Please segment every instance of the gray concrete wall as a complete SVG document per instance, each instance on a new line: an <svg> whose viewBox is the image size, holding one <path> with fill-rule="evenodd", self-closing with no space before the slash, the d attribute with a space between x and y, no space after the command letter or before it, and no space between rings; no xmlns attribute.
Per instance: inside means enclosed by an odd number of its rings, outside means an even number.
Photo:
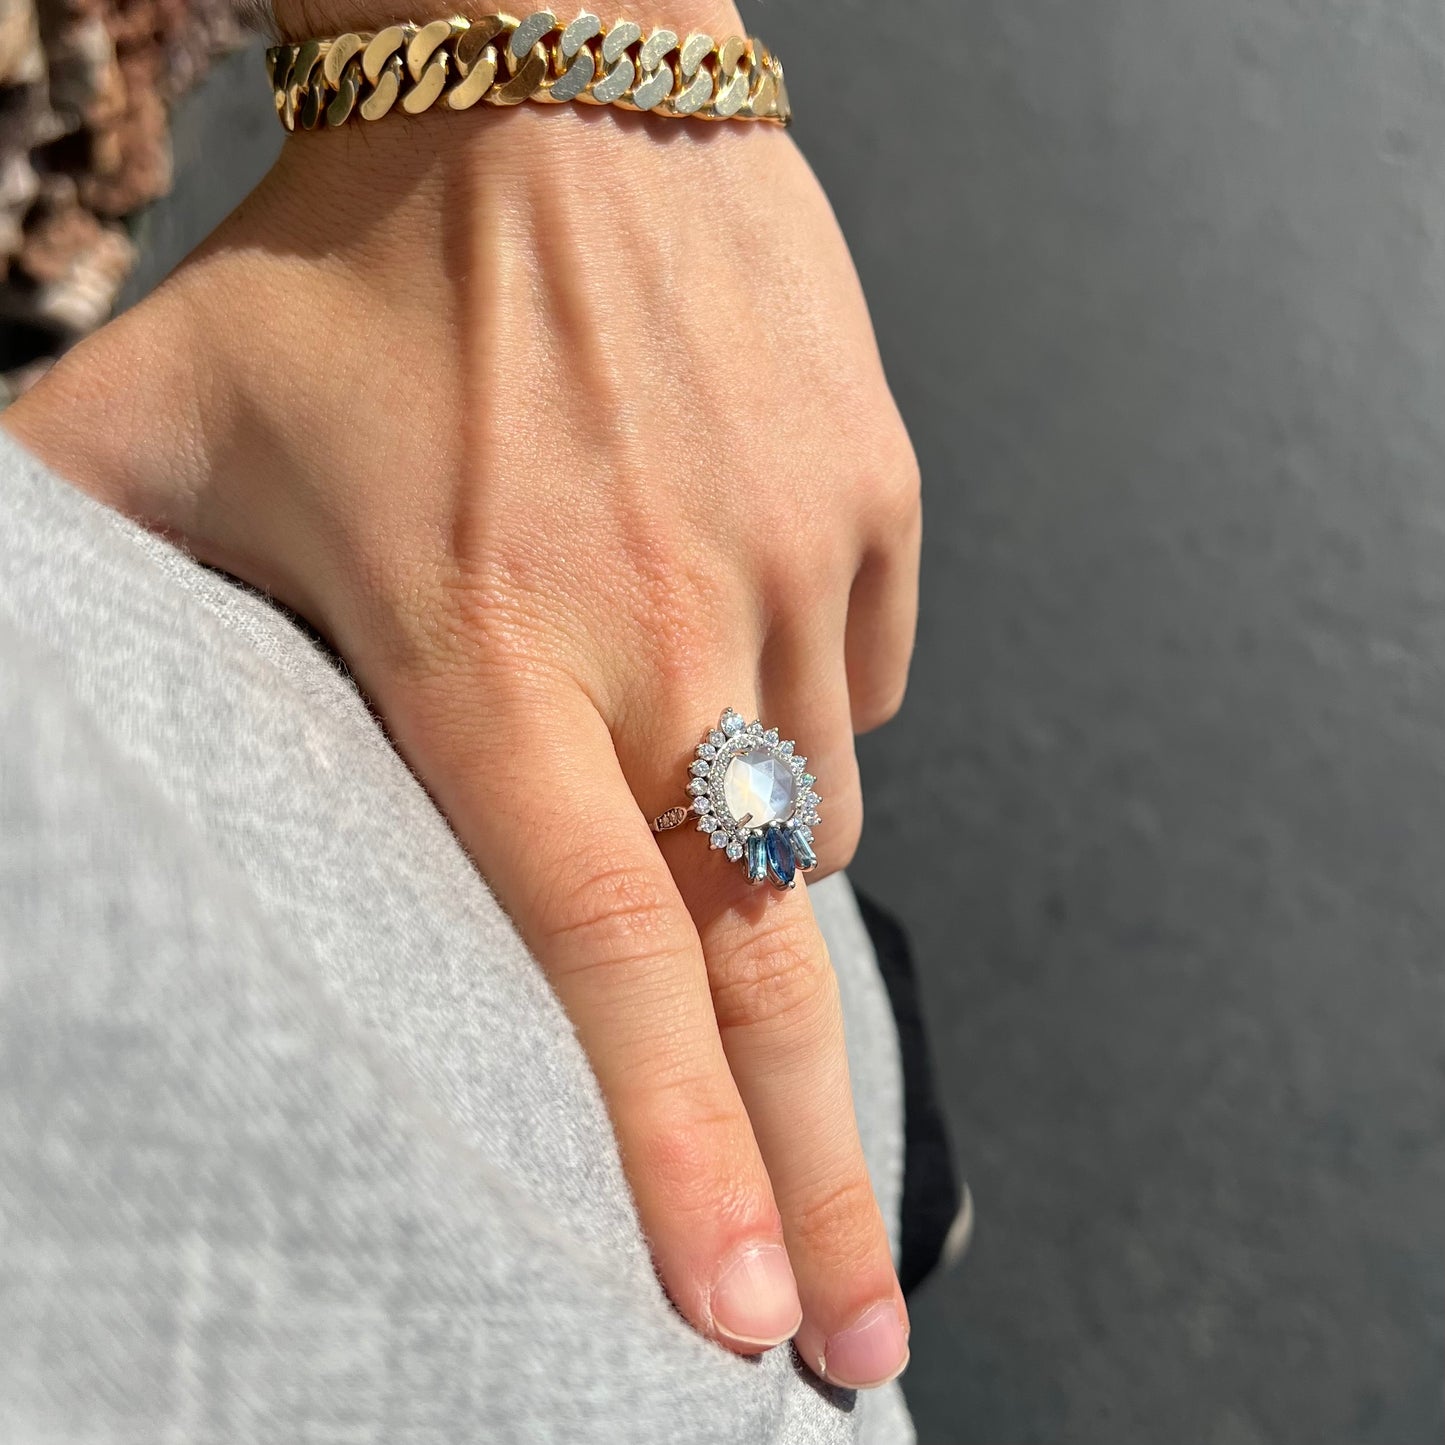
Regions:
<svg viewBox="0 0 1445 1445"><path fill-rule="evenodd" d="M801 140L834 195L872 302L887 362L923 460L929 520L918 686L901 723L866 748L872 819L859 871L917 922L950 1106L979 1205L976 1251L965 1275L919 1304L911 1395L926 1440L1426 1442L1442 1438L1445 1229L1445 13L1434 0L971 0L911 0L885 12L946 41L886 75L855 108L828 104L831 77L808 61L808 6L769 6L764 17L791 69ZM918 87L935 54L948 78ZM928 780L907 763L937 758Z"/></svg>
<svg viewBox="0 0 1445 1445"><path fill-rule="evenodd" d="M801 142L833 196L868 290L887 364L923 462L929 523L917 683L902 719L864 747L872 814L857 876L910 917L920 947L945 1092L980 1214L971 1260L917 1302L909 1392L924 1442L1427 1443L1445 1432L1445 407L1445 13L1431 0L893 0L772 0L747 14L787 59ZM224 209L274 149L262 81L237 67L185 114L179 198L150 221L152 274ZM883 41L886 65L859 73L854 46Z"/></svg>

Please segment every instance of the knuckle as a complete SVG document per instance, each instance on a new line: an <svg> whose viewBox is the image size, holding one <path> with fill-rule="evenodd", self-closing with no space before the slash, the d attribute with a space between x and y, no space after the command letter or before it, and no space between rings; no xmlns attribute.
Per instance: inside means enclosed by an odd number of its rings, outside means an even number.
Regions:
<svg viewBox="0 0 1445 1445"><path fill-rule="evenodd" d="M908 682L908 672L906 668L876 687L868 695L861 699L854 711L854 724L856 732L865 733L880 728L898 715L905 699Z"/></svg>
<svg viewBox="0 0 1445 1445"><path fill-rule="evenodd" d="M629 865L590 874L553 898L541 936L569 975L588 967L615 967L672 957L684 950L688 942L676 900L670 896L666 881L653 870L640 865Z"/></svg>
<svg viewBox="0 0 1445 1445"><path fill-rule="evenodd" d="M696 1226L704 1222L733 1224L770 1223L776 1228L776 1211L753 1171L739 1164L739 1119L729 1110L696 1112L642 1131L624 1146L624 1161L631 1176L646 1183L646 1196L665 1215L670 1228Z"/></svg>
<svg viewBox="0 0 1445 1445"><path fill-rule="evenodd" d="M913 443L906 430L900 425L896 438L896 452L894 456L892 473L895 492L906 505L910 514L915 514L920 510L922 487L921 467Z"/></svg>
<svg viewBox="0 0 1445 1445"><path fill-rule="evenodd" d="M863 807L860 794L855 791L851 796L832 805L827 809L826 830L821 839L819 877L849 867L856 856L863 830Z"/></svg>
<svg viewBox="0 0 1445 1445"><path fill-rule="evenodd" d="M922 494L920 467L910 437L895 413L895 418L876 452L880 462L870 482L870 497L879 522L881 534L896 540L910 538L921 528Z"/></svg>
<svg viewBox="0 0 1445 1445"><path fill-rule="evenodd" d="M719 1028L725 1032L738 1028L803 1029L816 1026L827 1014L837 985L825 946L815 926L792 920L762 927L713 968L712 993Z"/></svg>
<svg viewBox="0 0 1445 1445"><path fill-rule="evenodd" d="M920 470L915 447L905 424L896 407L890 403L889 414L880 449L890 474L902 491L917 495L920 483Z"/></svg>
<svg viewBox="0 0 1445 1445"><path fill-rule="evenodd" d="M605 670L611 681L612 710L617 717L636 723L648 720L640 715L641 697L683 699L699 690L698 658L716 656L720 638L730 638L738 651L746 652L745 625L746 609L738 609L717 575L697 575L691 563L674 555L674 549L660 549L659 555L671 558L665 566L659 563L661 575L649 584L630 583L633 590L617 611L623 620L619 642ZM715 710L715 695L709 692L702 714ZM648 679L645 691L636 687L639 672ZM693 727L693 715L688 713L688 728Z"/></svg>
<svg viewBox="0 0 1445 1445"><path fill-rule="evenodd" d="M788 1202L785 1211L789 1238L805 1253L815 1259L825 1259L834 1267L851 1271L866 1268L880 1245L881 1219L871 1183L862 1167L849 1172L844 1178L810 1197Z"/></svg>
<svg viewBox="0 0 1445 1445"><path fill-rule="evenodd" d="M697 659L716 647L719 634L717 623L722 611L715 598L701 587L677 591L664 598L658 598L638 618L638 648L648 656L653 674L666 695L679 695L697 687Z"/></svg>
<svg viewBox="0 0 1445 1445"><path fill-rule="evenodd" d="M526 706L565 676L567 652L544 614L524 597L499 586L485 586L453 576L414 586L409 594L386 604L386 625L376 627L385 667L411 689L414 702L437 703L443 721L451 721L449 710L462 710L468 723L474 722L476 700L480 688L495 708Z"/></svg>

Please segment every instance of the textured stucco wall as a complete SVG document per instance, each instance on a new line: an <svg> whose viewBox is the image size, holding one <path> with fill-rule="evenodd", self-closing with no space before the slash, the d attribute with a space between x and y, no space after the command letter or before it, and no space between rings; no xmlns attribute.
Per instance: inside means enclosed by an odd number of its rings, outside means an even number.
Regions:
<svg viewBox="0 0 1445 1445"><path fill-rule="evenodd" d="M923 459L930 521L918 685L903 720L867 748L872 820L859 872L912 915L923 947L946 1087L980 1215L968 1270L917 1307L911 1394L925 1441L1439 1441L1445 1323L1445 15L1437 0L910 0L882 13L944 45L909 49L856 107L827 107L835 76L810 66L810 6L756 7L790 67L801 140L829 186L858 257L891 374ZM873 35L878 7L831 3Z"/></svg>

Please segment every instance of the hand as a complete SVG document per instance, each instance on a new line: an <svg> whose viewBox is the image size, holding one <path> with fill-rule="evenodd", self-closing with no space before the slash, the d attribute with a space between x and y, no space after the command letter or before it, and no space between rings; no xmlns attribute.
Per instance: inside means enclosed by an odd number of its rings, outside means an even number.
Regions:
<svg viewBox="0 0 1445 1445"><path fill-rule="evenodd" d="M505 114L424 117L295 138L266 182L157 295L74 352L5 422L62 473L298 610L333 640L529 943L572 1018L605 1092L638 1208L667 1291L697 1329L746 1354L796 1335L802 1359L840 1385L881 1383L906 1362L906 1314L856 1133L835 983L806 892L755 891L689 827L656 840L645 820L677 802L692 747L728 704L796 736L823 795L819 876L849 862L862 824L853 735L891 717L903 692L914 627L919 518L917 467L884 380L858 283L826 200L786 134L769 127L709 126L530 105Z"/></svg>

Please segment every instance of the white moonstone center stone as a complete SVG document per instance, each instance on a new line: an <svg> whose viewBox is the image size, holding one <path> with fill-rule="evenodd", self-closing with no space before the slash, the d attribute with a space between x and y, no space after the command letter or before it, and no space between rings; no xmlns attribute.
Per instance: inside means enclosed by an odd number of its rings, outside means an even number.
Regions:
<svg viewBox="0 0 1445 1445"><path fill-rule="evenodd" d="M724 797L729 810L736 821L750 816L750 825L760 827L775 821L784 821L793 815L796 799L795 778L787 762L777 758L765 747L756 747L734 757L728 764L724 777Z"/></svg>

